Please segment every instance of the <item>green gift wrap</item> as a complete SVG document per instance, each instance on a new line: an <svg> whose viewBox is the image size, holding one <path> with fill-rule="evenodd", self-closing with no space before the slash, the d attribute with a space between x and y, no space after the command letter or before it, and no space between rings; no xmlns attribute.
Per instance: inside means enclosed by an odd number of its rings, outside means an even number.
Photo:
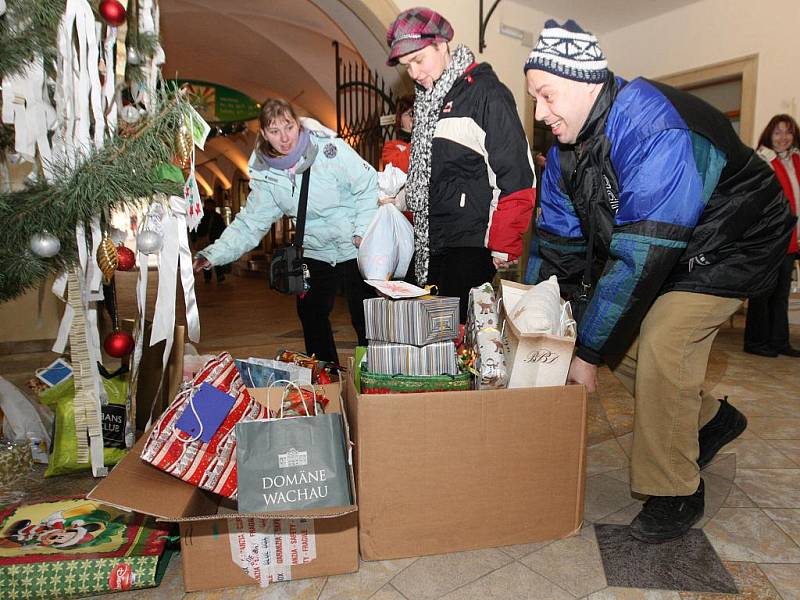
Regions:
<svg viewBox="0 0 800 600"><path fill-rule="evenodd" d="M452 391L465 391L471 389L471 375L468 371L453 375L416 376L412 375L386 375L368 371L362 367L360 373L360 393L367 394L405 393Z"/></svg>
<svg viewBox="0 0 800 600"><path fill-rule="evenodd" d="M168 532L157 525L153 519L134 513L127 513L106 505L80 498L65 498L34 504L14 504L0 508L0 599L59 599L76 598L111 592L158 586L171 554L165 551Z"/></svg>

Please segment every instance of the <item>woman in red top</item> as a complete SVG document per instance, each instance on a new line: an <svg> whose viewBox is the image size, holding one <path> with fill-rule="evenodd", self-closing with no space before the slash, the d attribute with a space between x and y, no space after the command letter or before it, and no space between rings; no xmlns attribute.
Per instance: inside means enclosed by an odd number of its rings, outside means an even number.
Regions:
<svg viewBox="0 0 800 600"><path fill-rule="evenodd" d="M762 356L775 357L780 354L795 357L800 356L800 351L791 347L789 339L788 301L794 264L798 251L798 229L796 228L790 240L786 255L780 268L777 285L770 293L750 300L748 306L743 351ZM798 202L800 198L800 146L798 125L790 115L780 114L773 117L759 139L758 155L772 167L790 205L793 214L797 215Z"/></svg>
<svg viewBox="0 0 800 600"><path fill-rule="evenodd" d="M387 141L383 148L381 158L381 170L389 163L408 174L411 148L411 133L413 122L413 111L414 95L407 95L399 98L396 107L396 119L395 123L396 139Z"/></svg>

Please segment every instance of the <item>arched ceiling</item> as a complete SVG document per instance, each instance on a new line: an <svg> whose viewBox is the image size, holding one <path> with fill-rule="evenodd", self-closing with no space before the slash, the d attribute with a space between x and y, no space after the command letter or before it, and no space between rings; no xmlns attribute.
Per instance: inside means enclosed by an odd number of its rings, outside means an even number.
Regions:
<svg viewBox="0 0 800 600"><path fill-rule="evenodd" d="M268 97L278 96L291 101L300 114L309 114L333 129L336 124L335 78L335 52L332 41L339 43L341 57L346 61L364 62L381 73L389 86L396 86L400 81L400 72L385 65L385 51L381 24L364 18L364 11L354 11L351 7L359 8L357 0L191 0L162 0L160 4L162 43L167 57L162 72L166 78L194 79L220 84L242 92L259 102ZM249 134L209 139L204 152L197 154L197 163L204 165L205 178L212 187L219 178L227 188L236 169L246 176L246 162L253 145L256 127L251 125Z"/></svg>

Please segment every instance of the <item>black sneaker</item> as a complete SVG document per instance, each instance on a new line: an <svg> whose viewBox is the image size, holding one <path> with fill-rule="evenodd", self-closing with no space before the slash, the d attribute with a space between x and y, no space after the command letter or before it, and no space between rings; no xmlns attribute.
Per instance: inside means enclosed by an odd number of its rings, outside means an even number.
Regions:
<svg viewBox="0 0 800 600"><path fill-rule="evenodd" d="M720 400L720 407L716 415L704 426L700 430L698 435L699 441L699 452L698 465L701 470L707 466L722 447L737 438L747 427L747 420L745 416L728 402L727 396Z"/></svg>
<svg viewBox="0 0 800 600"><path fill-rule="evenodd" d="M635 539L652 544L662 543L682 536L703 516L704 508L704 483L701 478L697 491L689 496L651 496L645 503L641 511L632 521L630 527L631 534Z"/></svg>

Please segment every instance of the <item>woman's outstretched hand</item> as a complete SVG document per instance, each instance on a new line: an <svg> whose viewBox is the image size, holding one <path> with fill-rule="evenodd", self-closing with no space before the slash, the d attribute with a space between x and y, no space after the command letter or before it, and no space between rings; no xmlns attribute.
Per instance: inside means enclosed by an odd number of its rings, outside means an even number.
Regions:
<svg viewBox="0 0 800 600"><path fill-rule="evenodd" d="M198 256L194 258L192 267L194 272L198 272L204 269L210 268L211 265L207 258L202 256Z"/></svg>

